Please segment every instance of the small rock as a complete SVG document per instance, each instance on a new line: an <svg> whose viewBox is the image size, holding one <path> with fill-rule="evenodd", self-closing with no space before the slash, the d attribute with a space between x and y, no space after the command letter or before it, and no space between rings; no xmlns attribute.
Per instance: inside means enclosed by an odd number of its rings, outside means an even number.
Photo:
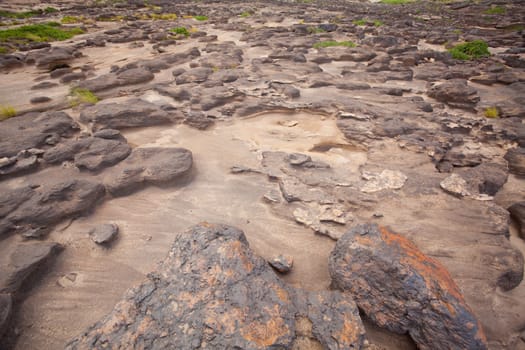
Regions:
<svg viewBox="0 0 525 350"><path fill-rule="evenodd" d="M77 273L70 273L61 277L57 280L57 283L60 287L65 288L70 287L74 285L77 277Z"/></svg>
<svg viewBox="0 0 525 350"><path fill-rule="evenodd" d="M508 212L509 211L512 218L517 221L518 225L519 225L520 233L521 238L525 239L525 201L521 202L519 202L512 205L508 208Z"/></svg>
<svg viewBox="0 0 525 350"><path fill-rule="evenodd" d="M50 97L44 96L39 96L30 99L30 103L35 104L44 103L48 102L52 100Z"/></svg>
<svg viewBox="0 0 525 350"><path fill-rule="evenodd" d="M90 236L93 241L98 244L105 244L110 242L115 239L117 235L119 230L118 225L113 223L108 224L102 224L98 226L91 229L89 233Z"/></svg>
<svg viewBox="0 0 525 350"><path fill-rule="evenodd" d="M521 176L525 176L525 148L521 147L509 149L504 157L509 164L509 171L514 174Z"/></svg>
<svg viewBox="0 0 525 350"><path fill-rule="evenodd" d="M269 261L269 264L280 273L286 273L290 272L293 266L293 257L288 255L283 255L281 254Z"/></svg>
<svg viewBox="0 0 525 350"><path fill-rule="evenodd" d="M304 154L298 153L291 153L293 154L289 154L287 158L289 163L292 165L301 165L312 160L310 156Z"/></svg>
<svg viewBox="0 0 525 350"><path fill-rule="evenodd" d="M389 189L396 190L402 188L407 180L406 175L399 171L384 169L380 174L364 173L362 175L363 178L368 181L362 188L361 191L366 193L370 193L377 192L382 190Z"/></svg>
<svg viewBox="0 0 525 350"><path fill-rule="evenodd" d="M264 194L263 198L266 202L271 203L277 203L281 202L281 196L280 191L273 189Z"/></svg>
<svg viewBox="0 0 525 350"><path fill-rule="evenodd" d="M467 182L459 175L454 173L440 182L440 187L446 192L450 194L454 195L458 197L463 197L471 195L467 187Z"/></svg>

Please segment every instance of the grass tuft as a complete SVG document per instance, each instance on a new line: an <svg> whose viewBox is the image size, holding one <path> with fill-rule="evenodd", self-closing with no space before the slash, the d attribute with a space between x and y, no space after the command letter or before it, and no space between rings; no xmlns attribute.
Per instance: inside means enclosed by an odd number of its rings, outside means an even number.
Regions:
<svg viewBox="0 0 525 350"><path fill-rule="evenodd" d="M485 41L481 40L475 40L470 42L466 42L462 44L459 44L449 49L449 51L454 59L465 60L471 60L484 57L490 56L490 53L488 49L488 45Z"/></svg>
<svg viewBox="0 0 525 350"><path fill-rule="evenodd" d="M494 6L488 9L483 12L485 14L492 15L501 14L505 14L506 12L506 8L501 6Z"/></svg>
<svg viewBox="0 0 525 350"><path fill-rule="evenodd" d="M318 42L313 45L313 48L319 49L320 48L333 47L337 46L350 47L356 47L356 44L350 41L340 41L342 42L334 41L320 41L322 42Z"/></svg>
<svg viewBox="0 0 525 350"><path fill-rule="evenodd" d="M196 15L198 16L193 16L193 18L199 21L204 21L208 20L208 17L206 16L200 15Z"/></svg>
<svg viewBox="0 0 525 350"><path fill-rule="evenodd" d="M248 11L245 11L241 13L240 16L241 17L245 18L248 17L252 16L252 13Z"/></svg>
<svg viewBox="0 0 525 350"><path fill-rule="evenodd" d="M489 107L485 109L484 114L486 118L499 118L499 111L497 107Z"/></svg>
<svg viewBox="0 0 525 350"><path fill-rule="evenodd" d="M175 27L177 28L172 28L170 31L176 34L177 34L183 35L187 37L191 34L190 33L187 28L183 27Z"/></svg>
<svg viewBox="0 0 525 350"><path fill-rule="evenodd" d="M9 105L0 105L0 121L13 117L17 115L17 112L14 107L13 107Z"/></svg>
<svg viewBox="0 0 525 350"><path fill-rule="evenodd" d="M176 14L174 13L152 13L148 16L153 20L175 20L178 18Z"/></svg>
<svg viewBox="0 0 525 350"><path fill-rule="evenodd" d="M59 28L61 25L55 22L49 22L47 23L33 24L5 30L0 30L0 42L14 41L31 42L35 42L60 41L69 39L78 34L84 33L82 29L78 28L65 29Z"/></svg>
<svg viewBox="0 0 525 350"><path fill-rule="evenodd" d="M99 102L99 98L92 92L88 89L82 88L73 88L70 93L71 97L70 103L71 107L74 107L79 105L80 104L95 104Z"/></svg>

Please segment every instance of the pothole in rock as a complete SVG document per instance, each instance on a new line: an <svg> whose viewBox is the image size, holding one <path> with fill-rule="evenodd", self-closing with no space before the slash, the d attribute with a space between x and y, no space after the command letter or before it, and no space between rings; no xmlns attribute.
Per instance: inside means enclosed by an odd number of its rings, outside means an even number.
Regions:
<svg viewBox="0 0 525 350"><path fill-rule="evenodd" d="M184 147L193 151L194 163L193 181L183 187L165 188L149 187L130 196L111 199L102 204L91 216L79 219L53 232L49 238L65 245L66 249L59 257L53 270L22 304L19 323L22 330L16 349L33 347L46 348L61 348L67 340L107 314L128 288L138 282L164 258L176 235L198 222L205 221L232 224L245 232L252 248L268 260L280 254L293 255L294 267L292 272L282 277L290 284L312 290L328 289L330 281L327 264L335 241L319 235L287 218L277 216L263 199L265 192L279 190L278 184L269 180L267 175L253 171L233 175L231 168L237 166L256 170L261 168L262 152L276 151L309 155L313 159L329 164L334 172L348 178L359 177L358 168L368 160L365 152L354 149L346 143L333 118L318 114L302 112L298 113L268 113L240 120L225 121L206 131L196 130L185 125L152 127L122 132L129 143L138 147ZM120 229L119 239L108 249L95 246L88 236L90 228L108 222L117 223Z"/></svg>

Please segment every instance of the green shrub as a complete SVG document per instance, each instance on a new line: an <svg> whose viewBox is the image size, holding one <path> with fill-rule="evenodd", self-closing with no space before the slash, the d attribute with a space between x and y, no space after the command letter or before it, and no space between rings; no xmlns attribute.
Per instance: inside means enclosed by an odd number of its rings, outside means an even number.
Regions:
<svg viewBox="0 0 525 350"><path fill-rule="evenodd" d="M193 18L199 21L204 21L208 20L208 17L206 16L200 15L196 15L198 16L193 16Z"/></svg>
<svg viewBox="0 0 525 350"><path fill-rule="evenodd" d="M336 46L351 47L356 47L356 44L350 41L340 41L342 42L334 41L320 41L322 42L318 42L313 45L313 48L320 49L318 48L332 47Z"/></svg>
<svg viewBox="0 0 525 350"><path fill-rule="evenodd" d="M484 113L485 117L490 118L499 118L499 111L497 107L489 107L485 109Z"/></svg>
<svg viewBox="0 0 525 350"><path fill-rule="evenodd" d="M180 34L186 36L187 38L190 34L188 30L184 27L175 27L177 28L172 28L170 31L176 34Z"/></svg>
<svg viewBox="0 0 525 350"><path fill-rule="evenodd" d="M308 27L307 30L310 34L316 34L325 33L326 31L321 28L317 27L315 27L311 26L313 27Z"/></svg>
<svg viewBox="0 0 525 350"><path fill-rule="evenodd" d="M241 13L240 16L240 17L247 18L245 17L249 17L253 14L252 13L248 11L245 11Z"/></svg>
<svg viewBox="0 0 525 350"><path fill-rule="evenodd" d="M80 104L96 104L99 100L99 99L94 93L87 89L81 88L73 88L70 94L71 98L70 103L72 107L78 106Z"/></svg>
<svg viewBox="0 0 525 350"><path fill-rule="evenodd" d="M373 23L375 27L378 27L383 25L384 23L382 21L378 20L374 20Z"/></svg>
<svg viewBox="0 0 525 350"><path fill-rule="evenodd" d="M66 24L70 24L82 22L83 19L81 17L73 16L65 16L61 19L61 23Z"/></svg>
<svg viewBox="0 0 525 350"><path fill-rule="evenodd" d="M56 40L60 41L69 39L78 34L83 33L82 29L78 28L64 29L59 28L61 25L55 22L49 22L47 23L33 24L5 30L0 30L0 42L4 42L13 40L16 41L24 41L43 42Z"/></svg>
<svg viewBox="0 0 525 350"><path fill-rule="evenodd" d="M500 6L494 6L484 11L484 14L494 15L497 14L503 14L507 11L506 10L504 7Z"/></svg>
<svg viewBox="0 0 525 350"><path fill-rule="evenodd" d="M0 121L16 116L17 112L14 107L13 107L9 105L0 105Z"/></svg>
<svg viewBox="0 0 525 350"><path fill-rule="evenodd" d="M367 23L368 22L364 19L358 19L360 20L355 20L351 22L354 24L360 26L365 26Z"/></svg>
<svg viewBox="0 0 525 350"><path fill-rule="evenodd" d="M478 58L490 56L490 53L488 49L488 45L485 41L481 40L475 40L470 42L466 42L462 44L459 44L449 49L449 51L454 59L465 60L470 60Z"/></svg>
<svg viewBox="0 0 525 350"><path fill-rule="evenodd" d="M176 14L174 13L152 13L148 16L152 19L155 20L175 20L178 18Z"/></svg>

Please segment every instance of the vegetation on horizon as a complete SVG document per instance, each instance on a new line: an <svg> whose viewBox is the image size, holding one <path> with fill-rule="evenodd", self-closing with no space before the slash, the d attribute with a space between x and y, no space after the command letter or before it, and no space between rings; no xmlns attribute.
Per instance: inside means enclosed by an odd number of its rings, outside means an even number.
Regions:
<svg viewBox="0 0 525 350"><path fill-rule="evenodd" d="M314 44L313 47L317 49L322 48L339 46L346 47L355 47L358 46L354 43L350 41L339 41L341 42L335 41L322 41Z"/></svg>
<svg viewBox="0 0 525 350"><path fill-rule="evenodd" d="M455 46L448 50L451 54L454 59L465 60L471 60L479 58L486 57L490 56L490 53L488 49L488 45L485 41L481 40L474 40L474 41L462 43Z"/></svg>
<svg viewBox="0 0 525 350"><path fill-rule="evenodd" d="M56 22L49 22L45 23L33 24L10 29L0 30L0 42L12 41L17 43L32 42L63 41L71 38L76 35L84 33L83 29L77 28L69 28L65 29L61 28L61 24Z"/></svg>
<svg viewBox="0 0 525 350"><path fill-rule="evenodd" d="M57 12L58 10L55 8L51 7L47 7L43 9L42 9L26 11L22 12L15 12L3 10L0 10L0 17L3 17L17 19L24 19L33 17L38 16L44 14Z"/></svg>

